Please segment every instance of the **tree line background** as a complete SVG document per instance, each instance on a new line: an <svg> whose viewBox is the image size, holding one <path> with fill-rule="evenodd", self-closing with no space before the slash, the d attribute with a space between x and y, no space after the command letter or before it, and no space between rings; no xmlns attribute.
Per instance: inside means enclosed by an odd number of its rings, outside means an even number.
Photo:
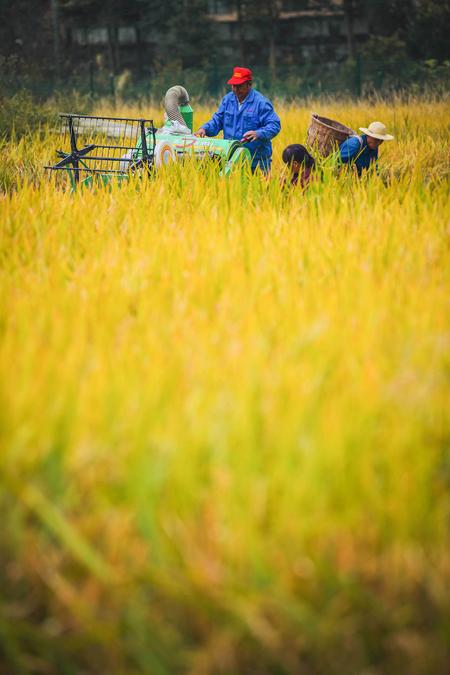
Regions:
<svg viewBox="0 0 450 675"><path fill-rule="evenodd" d="M290 96L344 91L359 95L376 90L411 88L421 89L430 85L448 86L450 58L448 34L450 26L450 3L444 0L228 0L54 0L0 0L0 88L4 96L23 88L46 97L56 90L73 89L92 96L101 95L121 96L160 95L166 87L177 82L185 83L194 95L216 95L223 91L232 65L248 65L254 69L258 85L269 93ZM344 51L318 33L307 38L295 33L299 23L281 18L284 13L299 10L322 13L340 11ZM236 17L228 41L223 24L212 19L219 12L233 12ZM123 40L123 30L131 31L133 40ZM356 28L362 21L367 28L362 34ZM330 18L330 32L338 31Z"/></svg>

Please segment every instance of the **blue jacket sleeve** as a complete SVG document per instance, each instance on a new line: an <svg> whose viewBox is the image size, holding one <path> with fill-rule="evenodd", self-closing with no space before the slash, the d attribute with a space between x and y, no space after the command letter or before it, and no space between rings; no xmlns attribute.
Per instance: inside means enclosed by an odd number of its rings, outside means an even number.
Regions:
<svg viewBox="0 0 450 675"><path fill-rule="evenodd" d="M278 116L275 112L273 106L269 100L266 99L260 104L259 115L261 126L256 130L258 139L263 140L269 140L276 136L280 132L281 126L280 120Z"/></svg>
<svg viewBox="0 0 450 675"><path fill-rule="evenodd" d="M224 113L225 107L224 100L223 98L218 109L211 119L209 121L202 125L202 128L205 130L207 137L216 136L223 128Z"/></svg>
<svg viewBox="0 0 450 675"><path fill-rule="evenodd" d="M360 151L361 145L360 141L357 137L353 136L344 141L340 146L340 154L342 162L346 163L350 161L356 157Z"/></svg>

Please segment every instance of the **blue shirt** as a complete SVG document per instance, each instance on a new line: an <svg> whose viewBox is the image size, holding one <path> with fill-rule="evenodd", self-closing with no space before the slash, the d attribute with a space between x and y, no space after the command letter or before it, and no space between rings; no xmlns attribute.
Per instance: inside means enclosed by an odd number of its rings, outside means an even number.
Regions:
<svg viewBox="0 0 450 675"><path fill-rule="evenodd" d="M246 131L253 130L257 132L257 140L245 144L252 156L252 171L258 166L264 171L268 171L271 163L272 149L271 139L278 134L281 128L280 120L269 100L257 91L252 88L239 109L238 99L234 93L230 92L223 98L217 111L213 116L203 127L207 136L216 136L222 129L224 139L233 140L241 140Z"/></svg>
<svg viewBox="0 0 450 675"><path fill-rule="evenodd" d="M367 135L363 135L361 136L351 136L340 145L340 151L341 161L344 163L352 163L356 166L359 177L363 170L368 168L372 162L377 162L378 158L378 149L371 150L367 144Z"/></svg>

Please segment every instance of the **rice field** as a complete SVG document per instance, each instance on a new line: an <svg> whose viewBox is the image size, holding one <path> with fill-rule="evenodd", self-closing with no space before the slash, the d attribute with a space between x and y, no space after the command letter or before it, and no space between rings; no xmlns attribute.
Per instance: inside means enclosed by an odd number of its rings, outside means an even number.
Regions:
<svg viewBox="0 0 450 675"><path fill-rule="evenodd" d="M167 167L153 180L132 182L112 190L65 192L47 180L41 167L53 158L58 141L49 129L1 145L0 250L0 672L6 675L375 675L444 673L448 666L450 631L449 485L450 481L450 299L449 108L447 100L400 99L387 102L314 102L276 105L284 127L274 143L274 164L271 181L235 174L228 180L191 162ZM280 190L281 151L289 143L304 141L312 110L357 128L381 119L397 138L381 147L380 173L359 181L330 169L306 193ZM116 114L162 117L161 110L118 105ZM208 118L214 107L195 106L196 126ZM112 113L105 102L96 113Z"/></svg>

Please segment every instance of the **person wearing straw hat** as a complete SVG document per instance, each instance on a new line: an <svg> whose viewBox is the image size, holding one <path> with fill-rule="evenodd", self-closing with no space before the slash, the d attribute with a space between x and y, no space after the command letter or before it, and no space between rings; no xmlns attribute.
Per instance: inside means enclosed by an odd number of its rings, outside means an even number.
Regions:
<svg viewBox="0 0 450 675"><path fill-rule="evenodd" d="M232 77L227 81L232 89L222 100L218 109L211 119L200 127L196 133L198 137L215 136L222 130L224 139L240 141L246 143L252 157L252 172L259 168L265 175L270 171L272 152L272 146L271 139L279 133L281 126L280 120L273 107L272 103L260 93L252 88L253 80L253 75L250 69L243 67L234 67Z"/></svg>
<svg viewBox="0 0 450 675"><path fill-rule="evenodd" d="M364 133L360 136L351 136L340 145L340 155L341 161L345 164L350 164L355 166L359 176L361 176L363 170L367 170L374 161L377 166L378 154L378 147L385 141L390 141L395 138L391 134L387 133L386 127L382 122L375 121L370 124L368 128L362 127L359 129Z"/></svg>

